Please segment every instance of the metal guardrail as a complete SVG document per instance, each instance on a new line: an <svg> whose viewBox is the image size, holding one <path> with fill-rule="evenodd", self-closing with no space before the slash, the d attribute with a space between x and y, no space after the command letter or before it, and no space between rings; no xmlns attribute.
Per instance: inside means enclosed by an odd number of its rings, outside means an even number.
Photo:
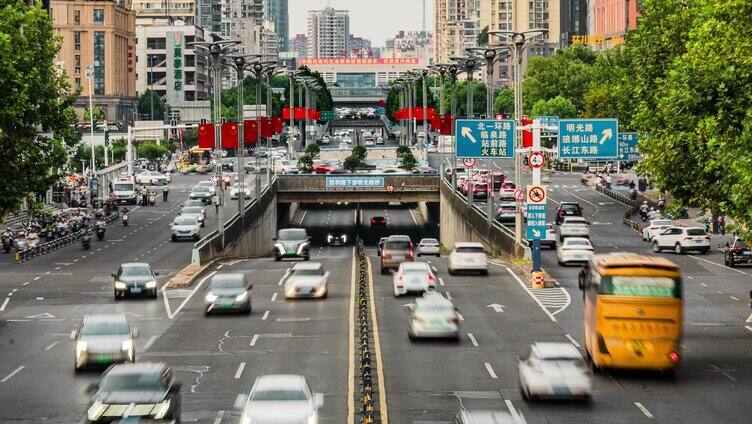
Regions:
<svg viewBox="0 0 752 424"><path fill-rule="evenodd" d="M628 197L623 194L609 188L600 185L596 185L595 190L600 192L613 199L630 207L625 212L623 216L623 224L628 227L636 231L641 233L644 227L642 223L631 219L632 216L638 211L640 206L639 202Z"/></svg>
<svg viewBox="0 0 752 424"><path fill-rule="evenodd" d="M71 244L80 238L84 232L82 229L77 232L68 234L62 237L54 239L50 241L41 243L34 247L27 248L16 252L15 261L17 263L25 262L29 260L52 252L60 248ZM114 213L106 216L105 220L107 224L111 224L118 219L119 215L120 214Z"/></svg>
<svg viewBox="0 0 752 424"><path fill-rule="evenodd" d="M360 418L358 422L362 424L372 424L376 422L377 410L377 404L375 400L374 386L380 382L375 382L373 376L374 372L372 363L376 360L370 349L370 341L372 334L368 312L369 302L367 278L368 278L368 267L362 240L357 241L356 252L358 263L358 291L356 300L358 307L356 322L359 336L357 340L358 348L357 365L360 372L359 384L360 388L359 400L360 408Z"/></svg>

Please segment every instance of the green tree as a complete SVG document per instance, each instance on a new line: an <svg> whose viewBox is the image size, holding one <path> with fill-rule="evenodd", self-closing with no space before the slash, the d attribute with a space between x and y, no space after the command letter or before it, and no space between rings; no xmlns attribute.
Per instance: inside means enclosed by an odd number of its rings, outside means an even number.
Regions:
<svg viewBox="0 0 752 424"><path fill-rule="evenodd" d="M139 98L138 109L139 116L143 119L164 120L165 106L164 100L160 97L158 93L154 92L150 89L146 89ZM152 116L152 100L153 102L153 119Z"/></svg>
<svg viewBox="0 0 752 424"><path fill-rule="evenodd" d="M198 132L196 128L191 128L185 130L183 138L183 143L186 149L198 145Z"/></svg>
<svg viewBox="0 0 752 424"><path fill-rule="evenodd" d="M354 173L361 161L361 159L353 152L350 156L346 157L343 162L343 168L348 170L352 173Z"/></svg>
<svg viewBox="0 0 752 424"><path fill-rule="evenodd" d="M397 147L396 152L396 157L399 159L409 154L412 154L411 150L408 146L402 145L401 145Z"/></svg>
<svg viewBox="0 0 752 424"><path fill-rule="evenodd" d="M558 96L566 97L574 104L578 111L582 108L584 95L588 90L591 80L592 66L595 62L597 55L590 48L580 45L570 47L559 50L552 56L535 56L530 58L527 67L523 84L523 109L525 113L531 114L532 105L541 100L548 100Z"/></svg>
<svg viewBox="0 0 752 424"><path fill-rule="evenodd" d="M481 114L485 114L486 108L486 99L487 95L486 91L486 87L484 83L474 80L472 82L473 96L473 112L476 117ZM457 114L461 117L467 116L467 93L468 81L462 81L457 83ZM446 92L444 97L445 103L445 110L451 111L451 105L452 87L450 83L446 87Z"/></svg>
<svg viewBox="0 0 752 424"><path fill-rule="evenodd" d="M583 107L580 111L580 116L590 118L618 118L621 131L633 131L632 120L636 104L636 93L634 89L634 75L639 72L634 71L634 61L631 51L618 46L599 53L592 70L592 80L590 86L583 99Z"/></svg>
<svg viewBox="0 0 752 424"><path fill-rule="evenodd" d="M155 160L161 157L167 153L168 149L164 144L158 144L154 142L141 142L138 146L137 151L139 157L143 157L151 160Z"/></svg>
<svg viewBox="0 0 752 424"><path fill-rule="evenodd" d="M308 155L313 159L315 159L319 158L320 154L320 147L319 145L315 143L311 143L306 146L304 150L304 153Z"/></svg>
<svg viewBox="0 0 752 424"><path fill-rule="evenodd" d="M311 173L313 166L313 159L309 154L304 154L299 157L298 168L301 173Z"/></svg>
<svg viewBox="0 0 752 424"><path fill-rule="evenodd" d="M0 7L0 85L4 93L0 98L0 178L4 183L0 187L0 220L22 199L33 193L44 192L60 179L60 173L67 156L63 143L63 136L74 122L70 113L76 94L71 92L67 76L54 63L60 40L53 35L52 24L47 11L41 7L41 1L29 6L24 0L5 0ZM53 138L38 136L39 129L52 132Z"/></svg>
<svg viewBox="0 0 752 424"><path fill-rule="evenodd" d="M494 103L494 111L497 113L502 113L509 117L514 117L514 91L509 88L502 88L497 94Z"/></svg>
<svg viewBox="0 0 752 424"><path fill-rule="evenodd" d="M400 157L400 163L399 167L407 171L412 171L418 164L417 160L411 151L406 154Z"/></svg>
<svg viewBox="0 0 752 424"><path fill-rule="evenodd" d="M104 120L104 112L98 107L93 107L93 121L95 125L100 122ZM92 114L89 108L85 108L83 115L83 120L88 123L91 119Z"/></svg>
<svg viewBox="0 0 752 424"><path fill-rule="evenodd" d="M362 145L357 145L353 147L352 151L352 155L357 158L358 158L359 161L362 161L367 157L368 151L366 147Z"/></svg>
<svg viewBox="0 0 752 424"><path fill-rule="evenodd" d="M535 103L532 108L532 116L557 116L560 118L575 118L577 115L577 110L573 103L568 99L562 96L557 96L548 100L540 100Z"/></svg>
<svg viewBox="0 0 752 424"><path fill-rule="evenodd" d="M477 45L478 46L482 47L483 46L487 46L489 41L488 26L486 26L479 32L476 39Z"/></svg>

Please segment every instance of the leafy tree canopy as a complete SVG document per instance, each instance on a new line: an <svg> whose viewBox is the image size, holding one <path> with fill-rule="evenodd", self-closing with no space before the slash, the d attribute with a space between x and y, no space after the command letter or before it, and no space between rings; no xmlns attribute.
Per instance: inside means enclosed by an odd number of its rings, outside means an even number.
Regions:
<svg viewBox="0 0 752 424"><path fill-rule="evenodd" d="M577 110L573 103L568 99L562 96L557 96L548 100L540 100L535 103L532 108L532 116L557 116L560 118L575 118L577 115Z"/></svg>
<svg viewBox="0 0 752 424"><path fill-rule="evenodd" d="M155 92L147 88L142 94L139 99L138 108L139 117L140 116L146 119L160 120L160 121L164 119L165 107L165 103L161 97ZM152 101L153 103L153 119L152 116Z"/></svg>

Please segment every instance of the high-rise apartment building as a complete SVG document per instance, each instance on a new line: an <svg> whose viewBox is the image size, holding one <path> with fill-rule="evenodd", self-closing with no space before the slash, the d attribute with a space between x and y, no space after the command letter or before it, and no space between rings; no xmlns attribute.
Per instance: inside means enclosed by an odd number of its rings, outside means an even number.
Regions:
<svg viewBox="0 0 752 424"><path fill-rule="evenodd" d="M207 30L211 34L221 34L222 30L222 0L195 0L195 25Z"/></svg>
<svg viewBox="0 0 752 424"><path fill-rule="evenodd" d="M451 57L462 56L467 48L471 48L477 46L477 36L482 29L481 24L481 1L495 1L493 0L435 0L434 19L435 49L436 60L441 63L448 63Z"/></svg>
<svg viewBox="0 0 752 424"><path fill-rule="evenodd" d="M196 17L196 0L133 0L132 5L133 9L138 17L159 18L167 18L174 21L179 20L187 24L194 24Z"/></svg>
<svg viewBox="0 0 752 424"><path fill-rule="evenodd" d="M339 54L348 51L348 37L350 33L349 11L336 9L328 7L323 10L315 10L309 11L308 20L308 57L317 58L333 58L344 57Z"/></svg>
<svg viewBox="0 0 752 424"><path fill-rule="evenodd" d="M272 21L274 23L280 51L286 51L290 48L289 37L289 23L288 0L266 0L265 5L265 19Z"/></svg>
<svg viewBox="0 0 752 424"><path fill-rule="evenodd" d="M562 47L572 44L573 40L576 40L575 36L580 36L588 34L588 0L561 0L560 6L561 18L561 28L560 43Z"/></svg>
<svg viewBox="0 0 752 424"><path fill-rule="evenodd" d="M61 47L55 60L61 63L71 81L71 86L75 89L81 89L81 95L76 102L76 109L82 114L84 109L88 107L88 97L91 92L93 105L104 112L106 120L110 122L128 122L134 120L136 112L135 64L135 13L132 9L130 0L51 0L50 9L54 35L62 39ZM92 70L88 80L86 70L90 65Z"/></svg>
<svg viewBox="0 0 752 424"><path fill-rule="evenodd" d="M296 54L298 58L303 58L307 57L308 53L308 42L306 34L296 34L294 38L290 41L290 50Z"/></svg>
<svg viewBox="0 0 752 424"><path fill-rule="evenodd" d="M488 0L482 1L491 1L490 9L491 17L489 24L489 30L494 31L500 30L515 31L523 31L531 29L543 29L547 31L542 44L529 47L530 54L550 54L560 46L560 22L561 18L560 3L568 0L500 0L496 1ZM491 41L498 40L492 36Z"/></svg>
<svg viewBox="0 0 752 424"><path fill-rule="evenodd" d="M590 23L587 34L591 37L586 38L584 44L589 44L599 48L606 48L624 42L624 37L628 31L637 27L637 20L639 16L637 4L639 0L588 0L588 12L590 16Z"/></svg>
<svg viewBox="0 0 752 424"><path fill-rule="evenodd" d="M421 63L430 64L434 63L435 58L434 41L432 32L416 31L399 31L394 38L386 39L385 57L404 58L410 58L417 57Z"/></svg>

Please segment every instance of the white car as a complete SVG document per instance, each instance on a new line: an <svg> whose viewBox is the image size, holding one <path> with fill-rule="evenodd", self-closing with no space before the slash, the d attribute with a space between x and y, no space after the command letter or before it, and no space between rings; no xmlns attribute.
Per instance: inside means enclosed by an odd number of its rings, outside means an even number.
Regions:
<svg viewBox="0 0 752 424"><path fill-rule="evenodd" d="M458 271L477 271L484 275L488 274L487 256L481 243L473 242L459 242L455 244L448 258L448 269L450 274L453 275Z"/></svg>
<svg viewBox="0 0 752 424"><path fill-rule="evenodd" d="M460 321L457 311L451 301L438 292L430 291L425 293L422 298L417 298L414 304L406 305L409 311L408 326L408 335L411 340L418 338L451 338L459 342L460 332L459 334Z"/></svg>
<svg viewBox="0 0 752 424"><path fill-rule="evenodd" d="M546 246L552 249L556 249L557 245L556 235L556 231L553 224L546 224L546 238L543 240L541 240L541 246Z"/></svg>
<svg viewBox="0 0 752 424"><path fill-rule="evenodd" d="M285 298L289 299L294 298L326 298L328 294L328 285L329 271L325 272L321 263L315 262L307 262L305 263L297 263L292 268L288 269L283 277L283 281L285 294Z"/></svg>
<svg viewBox="0 0 752 424"><path fill-rule="evenodd" d="M303 376L295 375L266 375L257 377L248 395L242 394L237 397L235 403L236 409L242 410L240 424L270 424L283 423L315 424L319 422L317 410L323 406L323 395L312 392Z"/></svg>
<svg viewBox="0 0 752 424"><path fill-rule="evenodd" d="M376 145L383 145L384 143L384 138L381 136L377 136L375 142Z"/></svg>
<svg viewBox="0 0 752 424"><path fill-rule="evenodd" d="M167 176L157 171L149 171L148 170L137 173L135 177L135 181L137 184L148 185L163 185L168 183Z"/></svg>
<svg viewBox="0 0 752 424"><path fill-rule="evenodd" d="M557 247L557 260L559 265L567 265L571 263L585 263L593 256L594 252L589 239L578 237L568 237Z"/></svg>
<svg viewBox="0 0 752 424"><path fill-rule="evenodd" d="M440 245L438 240L434 238L422 238L417 247L417 256L430 255L440 256Z"/></svg>
<svg viewBox="0 0 752 424"><path fill-rule="evenodd" d="M205 211L203 207L191 206L184 206L179 214L179 217L195 218L200 224L202 228L205 224Z"/></svg>
<svg viewBox="0 0 752 424"><path fill-rule="evenodd" d="M672 249L675 253L680 254L687 251L697 251L703 254L707 254L710 249L710 237L702 228L696 227L686 227L670 226L666 227L652 238L651 249L657 253L664 249Z"/></svg>
<svg viewBox="0 0 752 424"><path fill-rule="evenodd" d="M577 349L569 343L553 342L536 342L531 345L530 355L526 358L519 358L518 366L519 383L523 398L527 401L532 399L553 398L573 399L589 401L592 393L592 383L590 375Z"/></svg>
<svg viewBox="0 0 752 424"><path fill-rule="evenodd" d="M197 184L196 186L201 187L206 187L210 190L209 191L212 196L217 193L216 192L216 186L214 182L210 180L205 180L207 181L202 181Z"/></svg>
<svg viewBox="0 0 752 424"><path fill-rule="evenodd" d="M503 182L499 191L499 196L500 200L505 201L515 201L514 196L516 189L515 183L510 182L507 181Z"/></svg>
<svg viewBox="0 0 752 424"><path fill-rule="evenodd" d="M171 241L176 241L179 239L191 239L197 242L200 238L200 231L201 225L196 217L192 216L178 216L173 221L171 229L172 230L171 237Z"/></svg>
<svg viewBox="0 0 752 424"><path fill-rule="evenodd" d="M412 292L416 292L420 293L425 292L430 289L434 289L436 284L436 278L428 264L424 262L402 262L393 276L393 288L395 297Z"/></svg>
<svg viewBox="0 0 752 424"><path fill-rule="evenodd" d="M566 237L579 237L590 238L590 233L588 223L583 217L571 216L565 216L559 227L559 241L563 242Z"/></svg>
<svg viewBox="0 0 752 424"><path fill-rule="evenodd" d="M238 199L242 190L244 194L244 199L251 199L251 187L246 184L236 183L231 187L230 191L230 195L231 199Z"/></svg>
<svg viewBox="0 0 752 424"><path fill-rule="evenodd" d="M665 228L673 225L671 220L665 219L656 219L650 221L649 225L644 227L642 231L642 237L643 241L652 241L653 237Z"/></svg>

